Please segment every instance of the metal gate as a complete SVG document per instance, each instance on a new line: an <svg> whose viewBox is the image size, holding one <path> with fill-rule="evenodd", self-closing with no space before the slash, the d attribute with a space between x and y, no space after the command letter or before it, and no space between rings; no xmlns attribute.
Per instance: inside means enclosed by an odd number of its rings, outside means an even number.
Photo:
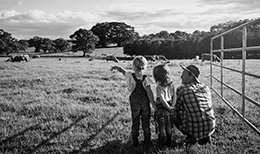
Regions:
<svg viewBox="0 0 260 154"><path fill-rule="evenodd" d="M253 99L249 97L245 94L245 76L248 76L260 79L260 75L253 74L246 72L246 61L247 51L260 51L260 46L255 46L247 47L247 27L254 24L259 24L260 22L260 18L243 24L220 34L211 38L210 49L211 53L210 72L210 87L234 112L247 124L259 135L260 135L260 130L248 120L245 116L245 100L246 100L252 103L258 107L260 107L260 103ZM223 66L224 52L241 52L242 58L242 70L239 70ZM236 48L224 49L224 36L227 34L231 33L236 30L240 30L238 29L242 29L242 47L240 48ZM223 81L223 75L224 77L223 70L225 69L239 73L242 75L242 92L234 88ZM224 86L238 94L242 97L242 111L239 111L223 97L223 90ZM215 53L220 53L221 62L220 65L213 63L213 54ZM216 67L220 67L220 79L219 79L215 76L213 76L212 69L213 71L213 66ZM220 83L220 88L221 92L220 93L214 88L212 83L213 79L214 79ZM220 49L214 49L213 46L213 41L217 39L220 39Z"/></svg>

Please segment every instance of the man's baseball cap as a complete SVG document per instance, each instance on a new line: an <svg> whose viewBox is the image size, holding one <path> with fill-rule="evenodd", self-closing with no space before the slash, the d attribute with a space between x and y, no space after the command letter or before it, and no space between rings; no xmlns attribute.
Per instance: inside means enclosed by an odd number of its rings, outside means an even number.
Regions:
<svg viewBox="0 0 260 154"><path fill-rule="evenodd" d="M183 69L191 73L194 77L194 78L198 84L200 81L198 79L200 72L198 68L194 65L190 65L186 67L185 67L182 65L180 65Z"/></svg>

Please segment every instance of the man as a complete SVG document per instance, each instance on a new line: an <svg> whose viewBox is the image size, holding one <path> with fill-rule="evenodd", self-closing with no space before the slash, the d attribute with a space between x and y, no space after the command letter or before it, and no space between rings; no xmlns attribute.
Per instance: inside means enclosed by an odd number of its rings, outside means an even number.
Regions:
<svg viewBox="0 0 260 154"><path fill-rule="evenodd" d="M175 106L178 117L175 123L176 127L184 134L186 135L186 145L192 145L196 143L201 144L206 144L211 142L211 136L215 129L215 121L214 112L212 106L211 96L210 89L205 85L198 80L198 77L200 73L198 68L194 65L190 65L187 67L181 66L183 70L181 77L182 81L182 85L177 88L177 101Z"/></svg>

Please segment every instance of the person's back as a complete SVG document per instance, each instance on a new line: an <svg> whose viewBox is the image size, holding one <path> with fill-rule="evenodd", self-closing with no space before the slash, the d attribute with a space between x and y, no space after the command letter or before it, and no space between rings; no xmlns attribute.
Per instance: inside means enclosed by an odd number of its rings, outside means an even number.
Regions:
<svg viewBox="0 0 260 154"><path fill-rule="evenodd" d="M175 103L175 99L176 99L174 86L172 81L171 80L170 75L170 71L168 66L164 64L160 65L157 65L153 70L154 79L155 79L157 85L156 88L156 107L155 118L156 130L158 130L158 144L159 148L163 148L166 144L169 147L171 147L172 129L171 116L170 118L171 112L174 109L173 106Z"/></svg>
<svg viewBox="0 0 260 154"><path fill-rule="evenodd" d="M205 85L201 83L196 83L198 84L189 84L183 85L177 88L177 94L178 98L176 108L177 109L181 108L181 119L185 119L183 123L180 127L181 128L190 133L194 137L198 139L200 139L210 135L213 133L213 129L215 126L215 121L214 112L212 108L211 95L210 94L209 88ZM182 104L182 107L178 105Z"/></svg>
<svg viewBox="0 0 260 154"><path fill-rule="evenodd" d="M143 75L142 79L137 79L136 75L134 74L136 73L132 73L132 75L136 83L134 91L130 94L133 95L148 97L147 94L147 93L144 87L143 88L143 83L141 83L145 80L146 76L147 75Z"/></svg>
<svg viewBox="0 0 260 154"><path fill-rule="evenodd" d="M187 137L187 141L191 144L197 143L201 144L210 143L210 137L215 129L215 121L214 112L212 107L212 103L210 90L205 84L201 83L198 79L199 71L197 67L193 65L186 67L182 67L184 70L181 77L182 79L182 85L177 88L177 93L176 112L180 114L180 121L176 121L176 125Z"/></svg>
<svg viewBox="0 0 260 154"><path fill-rule="evenodd" d="M131 94L130 97L130 103L132 114L132 132L133 142L134 146L137 146L139 143L138 139L139 133L140 119L141 117L143 132L144 130L144 140L145 144L150 144L150 138L151 134L150 129L150 114L151 112L149 100L147 93L143 85L143 81L144 81L146 77L144 74L141 80L137 79L135 73L132 73L132 75L134 79L136 82L135 88Z"/></svg>
<svg viewBox="0 0 260 154"><path fill-rule="evenodd" d="M150 87L151 81L148 76L147 76L143 74L143 70L147 67L147 63L146 59L142 56L136 56L133 61L133 67L134 73L125 71L122 67L117 66L113 66L110 70L116 69L121 72L125 75L127 84L127 88L130 93L129 99L130 101L131 112L132 122L132 138L134 147L138 146L139 142L138 138L139 134L140 120L142 121L142 127L144 134L144 143L145 147L148 147L150 143L151 134L150 127L150 115L151 111L150 106L150 102L154 105L154 101L153 94Z"/></svg>

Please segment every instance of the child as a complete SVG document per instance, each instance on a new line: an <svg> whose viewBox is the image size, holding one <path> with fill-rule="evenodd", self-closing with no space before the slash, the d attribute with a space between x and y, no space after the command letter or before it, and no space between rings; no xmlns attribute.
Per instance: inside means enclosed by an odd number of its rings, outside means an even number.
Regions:
<svg viewBox="0 0 260 154"><path fill-rule="evenodd" d="M120 72L124 75L125 75L128 88L128 90L131 94L130 95L130 102L132 121L132 134L133 146L136 147L139 145L139 139L138 141L140 122L140 118L142 122L142 127L144 134L144 145L145 147L149 147L151 138L150 123L150 112L151 114L150 101L154 106L154 99L150 84L152 83L151 79L147 76L143 74L147 66L147 60L142 56L136 56L133 61L133 67L134 73L128 72L126 70L119 66L112 66L111 71L116 70Z"/></svg>
<svg viewBox="0 0 260 154"><path fill-rule="evenodd" d="M154 67L153 71L153 75L157 85L156 88L156 104L157 110L155 113L155 120L158 127L159 134L158 135L158 143L160 149L166 145L169 147L171 146L172 128L171 119L171 115L173 111L175 103L176 103L176 95L175 91L174 86L170 77L170 72L169 68L166 64L162 64Z"/></svg>

